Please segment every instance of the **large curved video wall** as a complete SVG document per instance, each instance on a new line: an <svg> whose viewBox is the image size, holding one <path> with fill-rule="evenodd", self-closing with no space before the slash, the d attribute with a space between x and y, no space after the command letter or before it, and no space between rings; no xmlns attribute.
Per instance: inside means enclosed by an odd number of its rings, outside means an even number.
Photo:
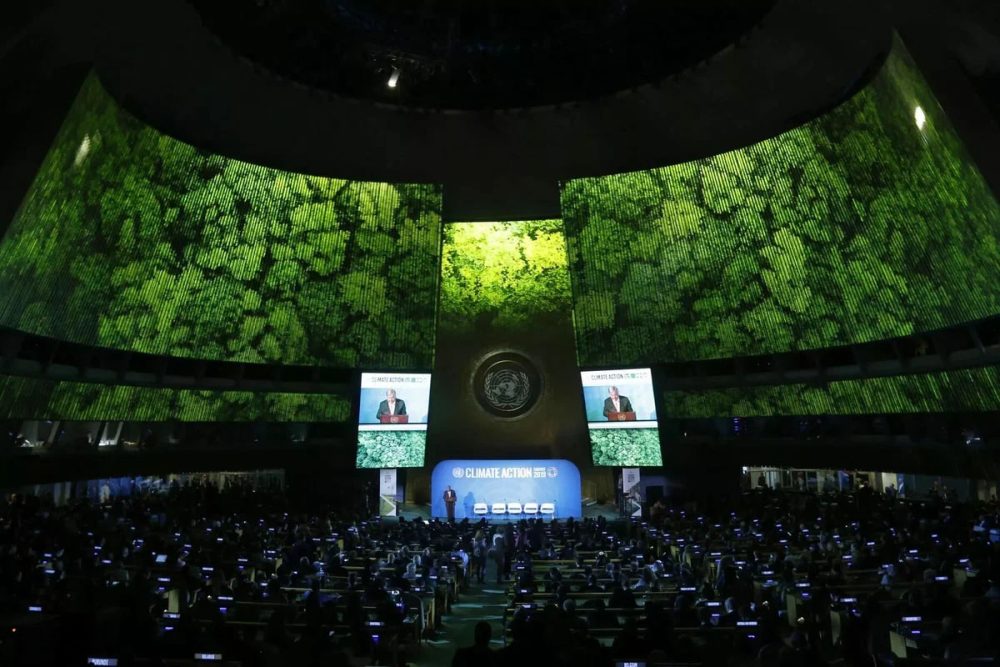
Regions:
<svg viewBox="0 0 1000 667"><path fill-rule="evenodd" d="M432 364L440 232L441 192L438 186L359 182L303 175L254 165L202 151L160 133L121 110L92 75L87 79L34 182L0 246L0 324L29 332L105 347L205 359L350 367L426 368Z"/></svg>
<svg viewBox="0 0 1000 667"><path fill-rule="evenodd" d="M578 357L581 365L633 364L718 358L816 348L882 339L955 324L1000 312L1000 207L902 45L897 41L881 72L863 90L831 112L800 127L754 145L698 161L638 172L569 181L561 192L569 248Z"/></svg>
<svg viewBox="0 0 1000 667"><path fill-rule="evenodd" d="M21 207L0 243L0 325L88 345L199 359L435 372L426 439L430 460L463 456L471 432L484 452L573 458L586 438L586 419L579 398L579 368L611 368L814 349L901 336L1000 314L1000 207L901 44L897 42L879 74L855 96L817 120L756 144L702 160L633 173L573 180L561 186L563 220L441 224L442 192L439 186L348 181L286 172L212 154L165 136L120 109L93 76L87 79ZM203 391L95 385L0 377L0 399L9 418L217 421L347 421L349 400L325 395ZM1000 410L1000 376L990 368L832 383L665 393L662 414L665 418ZM492 361L514 359L538 379L528 408L514 418L492 412L476 379ZM359 467L421 465L425 441L411 434L360 434ZM593 462L600 464L654 464L660 441L648 432L634 438L608 430L593 437Z"/></svg>
<svg viewBox="0 0 1000 667"><path fill-rule="evenodd" d="M891 414L950 412L976 412L1000 410L1000 367L986 367L932 373L836 381L818 385L798 384L689 391L663 391L664 409L673 418L757 417L812 415Z"/></svg>
<svg viewBox="0 0 1000 667"><path fill-rule="evenodd" d="M120 421L241 422L250 421L273 422L347 422L350 412L350 401L342 396L326 394L180 389L118 385L0 376L0 419L101 420Z"/></svg>

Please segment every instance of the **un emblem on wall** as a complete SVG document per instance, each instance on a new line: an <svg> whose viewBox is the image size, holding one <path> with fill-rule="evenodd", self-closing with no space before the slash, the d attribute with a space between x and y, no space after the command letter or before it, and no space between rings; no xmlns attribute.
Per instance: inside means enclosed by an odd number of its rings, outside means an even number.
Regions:
<svg viewBox="0 0 1000 667"><path fill-rule="evenodd" d="M484 376L483 385L483 394L492 407L498 410L505 411L517 410L524 406L530 398L531 385L527 373L520 369L506 367L488 371Z"/></svg>
<svg viewBox="0 0 1000 667"><path fill-rule="evenodd" d="M515 417L525 413L534 405L540 390L540 377L534 366L524 357L515 353L502 353L487 358L477 369L474 384L476 396L480 404L492 414L503 417Z"/></svg>

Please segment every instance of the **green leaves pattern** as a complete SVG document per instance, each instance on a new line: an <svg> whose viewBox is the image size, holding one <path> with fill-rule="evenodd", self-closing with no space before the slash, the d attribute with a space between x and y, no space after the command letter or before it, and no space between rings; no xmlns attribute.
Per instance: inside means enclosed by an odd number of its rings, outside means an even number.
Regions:
<svg viewBox="0 0 1000 667"><path fill-rule="evenodd" d="M1000 208L901 44L897 42L882 71L865 89L823 117L757 144L703 160L639 172L570 181L563 186L562 203L569 250L579 362L584 366L678 361L780 352L876 340L942 327L1000 312ZM924 110L927 124L918 129L914 116L917 106Z"/></svg>
<svg viewBox="0 0 1000 667"><path fill-rule="evenodd" d="M358 431L357 468L380 468L421 467L424 463L426 431Z"/></svg>
<svg viewBox="0 0 1000 667"><path fill-rule="evenodd" d="M209 421L316 422L346 422L350 412L350 401L343 396L324 394L175 389L49 380L0 375L0 413L3 419L20 419L205 422Z"/></svg>
<svg viewBox="0 0 1000 667"><path fill-rule="evenodd" d="M453 335L467 335L478 327L517 331L539 326L540 318L550 321L566 317L571 308L565 237L562 222L558 220L484 223L452 223L445 226L442 258L441 305L441 329Z"/></svg>
<svg viewBox="0 0 1000 667"><path fill-rule="evenodd" d="M662 466L662 455L660 447L658 428L612 428L610 429L590 429L590 434L593 462L595 466Z"/></svg>
<svg viewBox="0 0 1000 667"><path fill-rule="evenodd" d="M438 186L358 182L284 172L201 151L156 131L119 109L93 75L86 82L0 247L0 324L81 343L159 354L260 363L426 368L432 365L440 231L441 192Z"/></svg>
<svg viewBox="0 0 1000 667"><path fill-rule="evenodd" d="M994 411L1000 409L1000 367L987 367L934 373L840 381L817 385L799 384L691 391L664 391L664 405L668 418L695 418L814 415L884 414L897 413Z"/></svg>

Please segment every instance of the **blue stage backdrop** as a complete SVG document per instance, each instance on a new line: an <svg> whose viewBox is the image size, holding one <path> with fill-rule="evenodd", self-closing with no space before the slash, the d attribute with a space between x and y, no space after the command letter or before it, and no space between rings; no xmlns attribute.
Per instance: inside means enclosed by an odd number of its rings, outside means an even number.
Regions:
<svg viewBox="0 0 1000 667"><path fill-rule="evenodd" d="M581 518L581 475L573 463L559 459L535 460L444 460L436 466L432 474L432 517L447 517L444 495L447 486L451 486L457 495L455 514L457 521L467 517L472 521L484 516L488 519L551 518L564 519L570 517ZM494 505L502 504L515 512L494 513Z"/></svg>

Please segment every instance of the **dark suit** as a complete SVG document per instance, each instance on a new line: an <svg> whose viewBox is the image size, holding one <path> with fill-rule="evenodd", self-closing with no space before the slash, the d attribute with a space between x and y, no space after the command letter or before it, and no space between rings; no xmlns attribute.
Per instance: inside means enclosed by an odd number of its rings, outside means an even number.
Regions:
<svg viewBox="0 0 1000 667"><path fill-rule="evenodd" d="M486 646L473 646L457 649L453 657L451 667L492 667L497 661L497 654Z"/></svg>
<svg viewBox="0 0 1000 667"><path fill-rule="evenodd" d="M389 415L390 411L388 400L382 400L379 405L378 411L376 417L376 421L380 421L383 415ZM400 415L407 415L405 403L403 400L397 398L395 402L395 412L391 414Z"/></svg>
<svg viewBox="0 0 1000 667"><path fill-rule="evenodd" d="M446 490L443 497L446 507L447 516L448 520L455 520L455 507L457 500L457 493L453 490Z"/></svg>
<svg viewBox="0 0 1000 667"><path fill-rule="evenodd" d="M629 400L626 396L619 395L619 402L620 408L617 412L632 412L633 409ZM609 413L616 411L611 397L607 397L604 402L603 414L607 420Z"/></svg>

